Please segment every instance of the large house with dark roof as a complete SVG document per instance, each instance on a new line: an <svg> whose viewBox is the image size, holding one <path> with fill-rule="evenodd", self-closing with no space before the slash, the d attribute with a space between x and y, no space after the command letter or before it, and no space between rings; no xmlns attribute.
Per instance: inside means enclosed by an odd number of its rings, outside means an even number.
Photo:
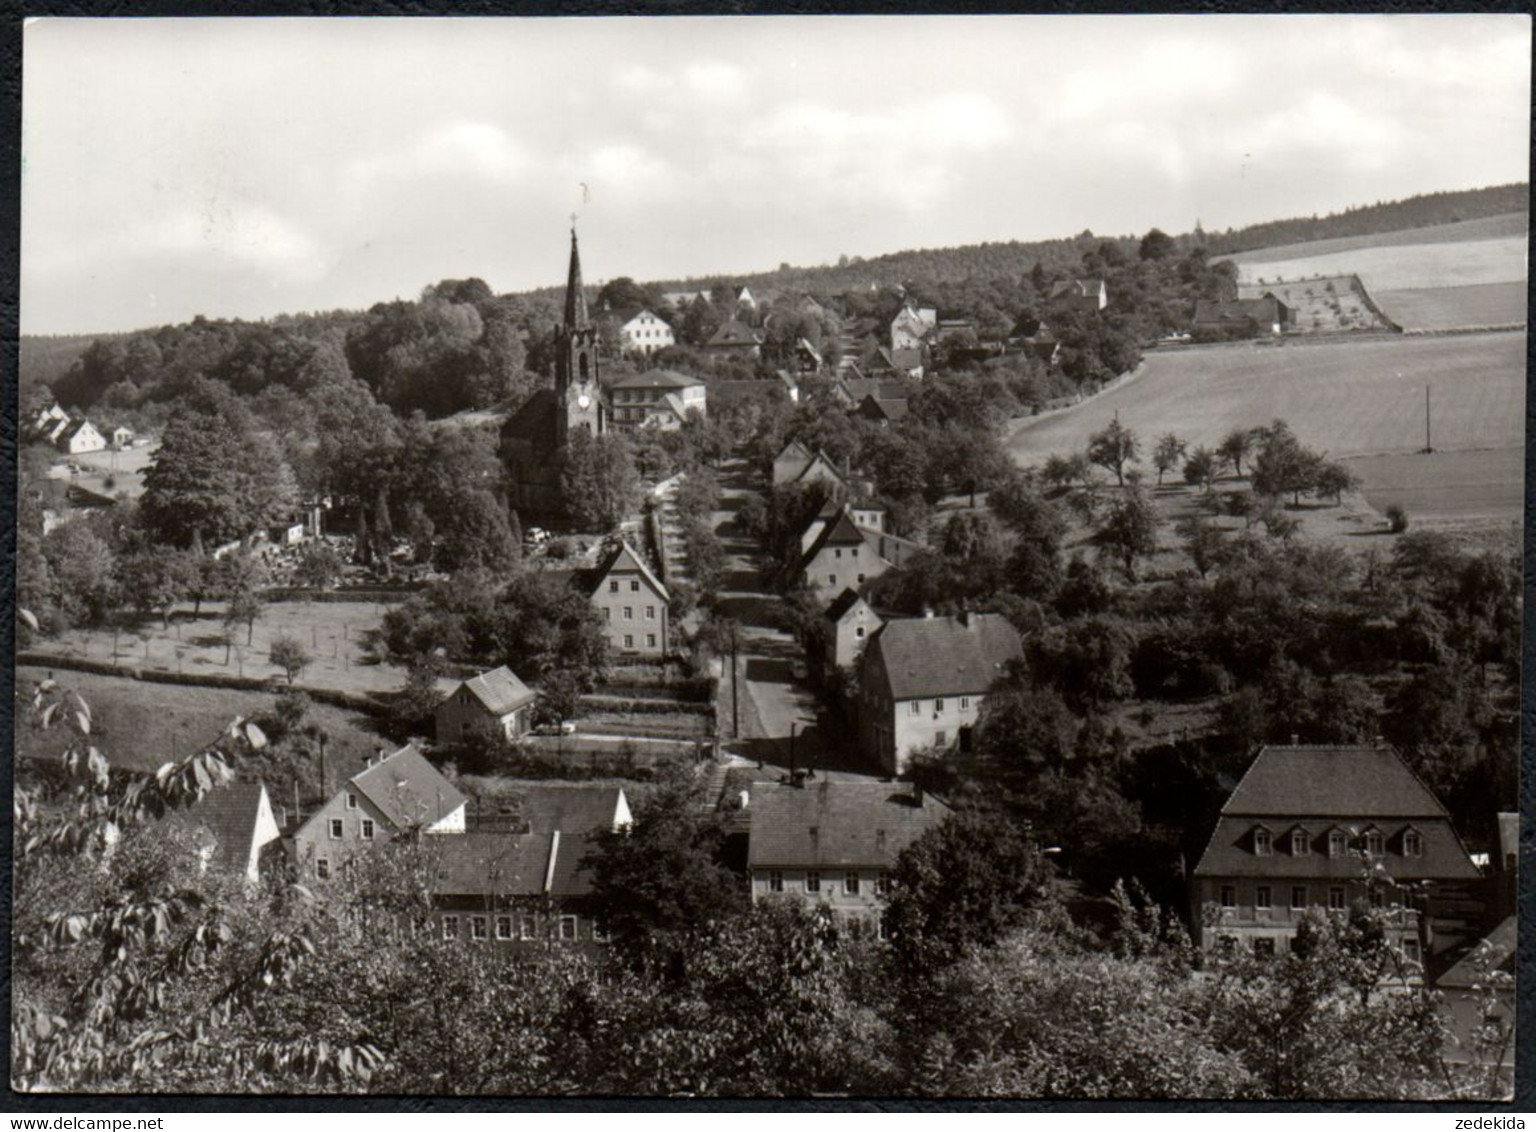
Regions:
<svg viewBox="0 0 1536 1132"><path fill-rule="evenodd" d="M516 739L530 731L536 694L504 665L461 682L441 700L435 712L436 737L439 744L462 740L477 732L498 733L508 739Z"/></svg>
<svg viewBox="0 0 1536 1132"><path fill-rule="evenodd" d="M670 430L681 428L689 412L697 412L702 418L707 412L707 387L702 379L667 370L655 370L625 376L609 384L608 391L613 410L614 428L627 431L643 428Z"/></svg>
<svg viewBox="0 0 1536 1132"><path fill-rule="evenodd" d="M670 652L669 592L641 556L627 541L622 541L600 566L579 576L576 584L584 588L599 611L612 649L621 656L664 657Z"/></svg>
<svg viewBox="0 0 1536 1132"><path fill-rule="evenodd" d="M829 906L839 918L883 934L880 924L891 872L900 853L925 833L939 825L950 812L948 806L914 788L878 781L822 781L800 785L755 782L748 792L746 812L749 819L748 870L752 902L779 900Z"/></svg>
<svg viewBox="0 0 1536 1132"><path fill-rule="evenodd" d="M1390 746L1290 746L1263 747L1226 802L1207 846L1191 875L1190 890L1197 941L1202 947L1241 946L1260 954L1284 954L1295 935L1297 923L1310 908L1344 912L1358 903L1388 911L1390 941L1410 959L1433 966L1436 958L1475 938L1484 915L1483 878L1451 824L1448 812Z"/></svg>
<svg viewBox="0 0 1536 1132"><path fill-rule="evenodd" d="M594 437L605 435L613 418L608 396L599 379L598 329L588 314L576 235L573 229L564 309L560 326L556 329L554 388L540 388L504 423L500 435L500 451L507 470L513 502L525 518L563 517L567 509L560 480L570 437L580 431Z"/></svg>
<svg viewBox="0 0 1536 1132"><path fill-rule="evenodd" d="M721 325L714 334L702 347L705 353L714 356L759 357L764 336L760 332L733 317Z"/></svg>
<svg viewBox="0 0 1536 1132"><path fill-rule="evenodd" d="M431 893L437 914L431 930L445 940L480 946L525 947L540 944L591 944L605 941L587 901L592 889L592 873L582 864L599 829L617 830L631 821L630 808L622 787L570 784L530 786L521 791L515 814L505 821L487 823L461 836L437 839L431 847L436 859Z"/></svg>
<svg viewBox="0 0 1536 1132"><path fill-rule="evenodd" d="M892 568L901 566L918 548L917 544L897 536L857 525L848 508L840 508L836 518L827 523L803 555L800 566L803 582L823 603L829 603L847 587L862 587Z"/></svg>
<svg viewBox="0 0 1536 1132"><path fill-rule="evenodd" d="M329 878L354 854L408 833L461 834L466 830L466 800L463 794L429 762L413 744L391 754L375 756L293 834L296 869L302 878L322 880Z"/></svg>
<svg viewBox="0 0 1536 1132"><path fill-rule="evenodd" d="M1000 614L963 613L954 617L924 617L887 621L866 647L858 678L858 728L863 752L893 774L905 772L911 753L930 747L945 748L955 744L966 751L986 693L1008 663L1023 656L1020 633Z"/></svg>
<svg viewBox="0 0 1536 1132"><path fill-rule="evenodd" d="M1193 331L1227 335L1262 336L1280 336L1291 326L1294 312L1271 293L1259 298L1223 300L1197 300L1192 325Z"/></svg>

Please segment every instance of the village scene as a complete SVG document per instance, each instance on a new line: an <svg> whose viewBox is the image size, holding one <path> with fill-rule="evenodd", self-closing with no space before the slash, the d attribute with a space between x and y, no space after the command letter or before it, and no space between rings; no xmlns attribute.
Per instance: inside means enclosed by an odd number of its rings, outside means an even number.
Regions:
<svg viewBox="0 0 1536 1132"><path fill-rule="evenodd" d="M655 280L592 232L589 186L524 250L548 285L500 292L469 271L370 307L256 318L207 314L146 330L22 336L18 392L12 1089L27 1092L1503 1100L1514 1088L1528 184L1441 191L1261 223L908 250L809 267Z"/></svg>

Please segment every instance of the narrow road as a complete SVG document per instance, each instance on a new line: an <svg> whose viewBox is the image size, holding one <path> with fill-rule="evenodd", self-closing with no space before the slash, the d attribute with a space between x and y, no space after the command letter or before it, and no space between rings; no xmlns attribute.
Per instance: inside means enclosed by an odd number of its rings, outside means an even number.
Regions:
<svg viewBox="0 0 1536 1132"><path fill-rule="evenodd" d="M810 685L793 679L793 666L803 656L795 637L780 626L777 615L780 599L763 583L760 548L737 528L736 514L755 487L747 461L733 457L720 468L721 501L712 518L726 555L719 605L722 613L741 624L738 649L739 683L743 700L740 738L726 741L725 751L744 764L763 767L765 779L777 777L793 764L799 769L815 768L817 773L836 778L864 778L870 775L852 743L826 741L828 727L824 708Z"/></svg>

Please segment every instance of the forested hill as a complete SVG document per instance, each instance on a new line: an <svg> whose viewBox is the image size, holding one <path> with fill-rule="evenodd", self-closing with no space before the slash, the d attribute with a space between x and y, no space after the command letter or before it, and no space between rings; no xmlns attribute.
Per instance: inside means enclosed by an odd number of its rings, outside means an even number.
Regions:
<svg viewBox="0 0 1536 1132"><path fill-rule="evenodd" d="M915 280L951 282L967 279L1017 278L1039 261L1047 271L1073 270L1085 253L1096 249L1107 239L1134 256L1139 234L1105 238L1087 231L1075 237L1033 242L1010 241L948 248L908 250L867 259L844 257L836 266L810 267L781 266L778 270L732 277L731 281L757 288L781 288L822 293L900 284ZM1277 220L1226 231L1194 231L1178 238L1181 246L1203 242L1211 256L1314 240L1388 232L1529 211L1529 186L1524 182L1488 188L1431 194L1352 208L1334 214ZM655 281L649 285L656 290L693 290L721 279L715 276L704 279Z"/></svg>

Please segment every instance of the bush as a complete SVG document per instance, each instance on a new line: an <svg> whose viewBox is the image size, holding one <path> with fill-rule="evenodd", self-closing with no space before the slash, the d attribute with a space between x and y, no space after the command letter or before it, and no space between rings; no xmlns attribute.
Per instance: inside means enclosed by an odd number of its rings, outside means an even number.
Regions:
<svg viewBox="0 0 1536 1132"><path fill-rule="evenodd" d="M1392 504L1385 509L1385 515L1392 533L1402 533L1408 529L1410 524L1409 517L1406 512L1400 505Z"/></svg>

